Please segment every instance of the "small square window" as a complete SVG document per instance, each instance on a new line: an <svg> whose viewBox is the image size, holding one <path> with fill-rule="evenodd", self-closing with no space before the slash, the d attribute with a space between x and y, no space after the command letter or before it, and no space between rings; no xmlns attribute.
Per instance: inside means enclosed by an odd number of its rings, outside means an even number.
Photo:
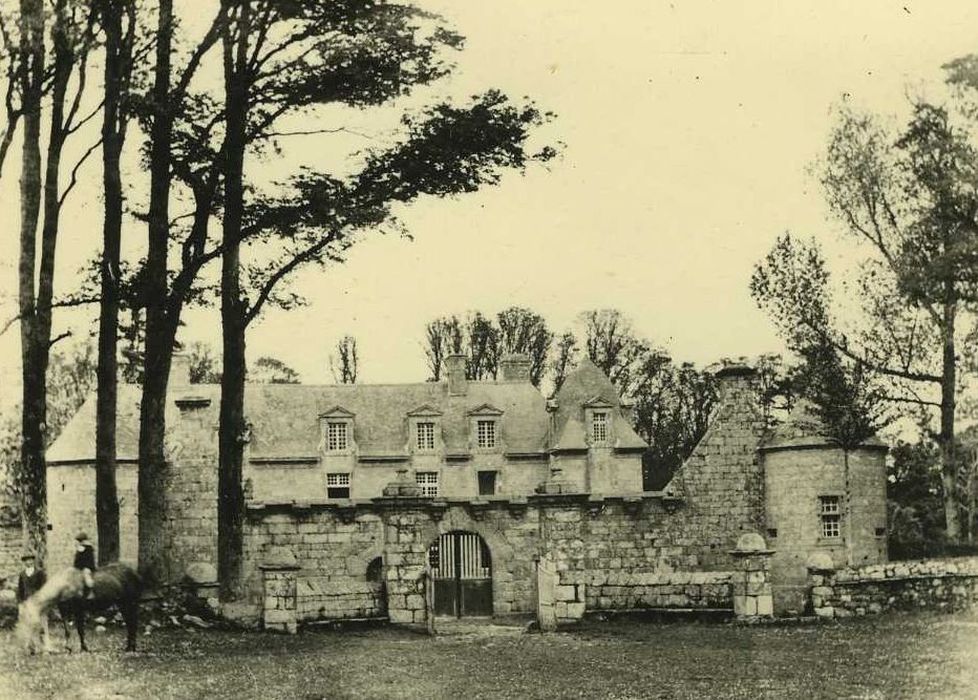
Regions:
<svg viewBox="0 0 978 700"><path fill-rule="evenodd" d="M344 422L337 422L331 421L327 423L326 440L326 448L328 452L343 451L348 448L348 441L347 424Z"/></svg>
<svg viewBox="0 0 978 700"><path fill-rule="evenodd" d="M439 484L439 477L438 472L416 472L416 484L420 487L422 496L429 496L431 497L438 496Z"/></svg>
<svg viewBox="0 0 978 700"><path fill-rule="evenodd" d="M416 427L417 435L417 449L423 451L430 451L435 449L435 424L432 422L419 422Z"/></svg>
<svg viewBox="0 0 978 700"><path fill-rule="evenodd" d="M479 495L495 495L496 491L497 473L496 471L479 471L477 475L478 477L478 483Z"/></svg>
<svg viewBox="0 0 978 700"><path fill-rule="evenodd" d="M479 448L487 449L496 447L496 425L494 420L477 420L477 444Z"/></svg>
<svg viewBox="0 0 978 700"><path fill-rule="evenodd" d="M602 444L607 442L608 436L608 414L605 412L596 412L592 414L592 439L594 444Z"/></svg>
<svg viewBox="0 0 978 700"><path fill-rule="evenodd" d="M839 496L821 496L819 499L819 513L821 529L821 537L829 539L839 538L841 535L841 500Z"/></svg>
<svg viewBox="0 0 978 700"><path fill-rule="evenodd" d="M350 475L347 473L329 473L327 476L327 498L332 499L346 499L350 498Z"/></svg>

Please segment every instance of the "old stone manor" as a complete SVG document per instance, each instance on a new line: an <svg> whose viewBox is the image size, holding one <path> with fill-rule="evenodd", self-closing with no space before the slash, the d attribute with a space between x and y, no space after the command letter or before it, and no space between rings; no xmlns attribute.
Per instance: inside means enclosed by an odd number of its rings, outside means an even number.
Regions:
<svg viewBox="0 0 978 700"><path fill-rule="evenodd" d="M251 427L245 455L247 510L245 541L246 600L224 612L269 628L289 629L316 620L383 617L398 623L426 623L426 608L445 616L546 615L558 622L576 620L587 612L632 609L735 610L741 614L799 614L806 607L806 563L815 552L838 567L886 562L885 448L874 440L850 452L847 471L841 453L804 414L769 431L759 404L754 371L743 365L728 365L718 373L722 394L706 435L663 491L642 491L642 454L647 446L629 425L629 407L598 367L584 360L549 401L529 381L529 360L518 355L505 358L499 381L466 381L463 356L454 356L442 382L377 385L248 385L245 410ZM186 361L175 359L168 403L167 577L192 582L204 596L213 596L216 555L216 471L219 386L189 384ZM48 452L50 568L69 564L73 534L80 528L95 532L93 395ZM138 386L120 386L118 424L119 475L123 559L136 560Z"/></svg>

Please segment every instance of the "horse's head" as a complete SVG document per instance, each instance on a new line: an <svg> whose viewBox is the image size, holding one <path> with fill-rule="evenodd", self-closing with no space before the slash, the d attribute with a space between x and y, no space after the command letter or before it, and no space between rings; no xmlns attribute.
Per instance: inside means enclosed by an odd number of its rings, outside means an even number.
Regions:
<svg viewBox="0 0 978 700"><path fill-rule="evenodd" d="M40 612L35 604L29 600L19 606L16 633L18 641L24 650L32 654L41 648L42 644L41 635L42 626Z"/></svg>

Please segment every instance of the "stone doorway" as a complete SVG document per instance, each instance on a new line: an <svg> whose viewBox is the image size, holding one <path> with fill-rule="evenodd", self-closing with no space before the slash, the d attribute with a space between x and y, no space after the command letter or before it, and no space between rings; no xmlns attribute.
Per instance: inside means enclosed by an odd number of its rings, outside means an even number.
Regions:
<svg viewBox="0 0 978 700"><path fill-rule="evenodd" d="M475 532L455 531L440 535L428 548L428 559L434 586L434 612L435 616L466 617L487 617L493 614L491 554L486 542Z"/></svg>

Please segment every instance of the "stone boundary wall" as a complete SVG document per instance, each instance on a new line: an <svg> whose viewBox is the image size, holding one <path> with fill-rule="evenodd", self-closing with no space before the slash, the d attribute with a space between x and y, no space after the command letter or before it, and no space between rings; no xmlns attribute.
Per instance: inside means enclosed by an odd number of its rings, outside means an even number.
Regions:
<svg viewBox="0 0 978 700"><path fill-rule="evenodd" d="M946 611L966 610L978 603L978 557L903 561L835 571L817 566L809 565L810 598L811 608L816 616L831 618L841 618L899 610L928 609Z"/></svg>
<svg viewBox="0 0 978 700"><path fill-rule="evenodd" d="M328 577L306 577L297 580L297 617L300 622L354 618L381 618L386 616L386 594L383 586L378 583L355 581L338 582L330 581Z"/></svg>
<svg viewBox="0 0 978 700"><path fill-rule="evenodd" d="M712 572L696 572L644 573L624 572L608 574L597 572L587 577L586 606L588 611L628 609L733 609L732 585L735 573L726 571Z"/></svg>
<svg viewBox="0 0 978 700"><path fill-rule="evenodd" d="M7 523L0 519L0 590L16 590L17 580L21 565L20 557L22 550L22 531L19 523Z"/></svg>

